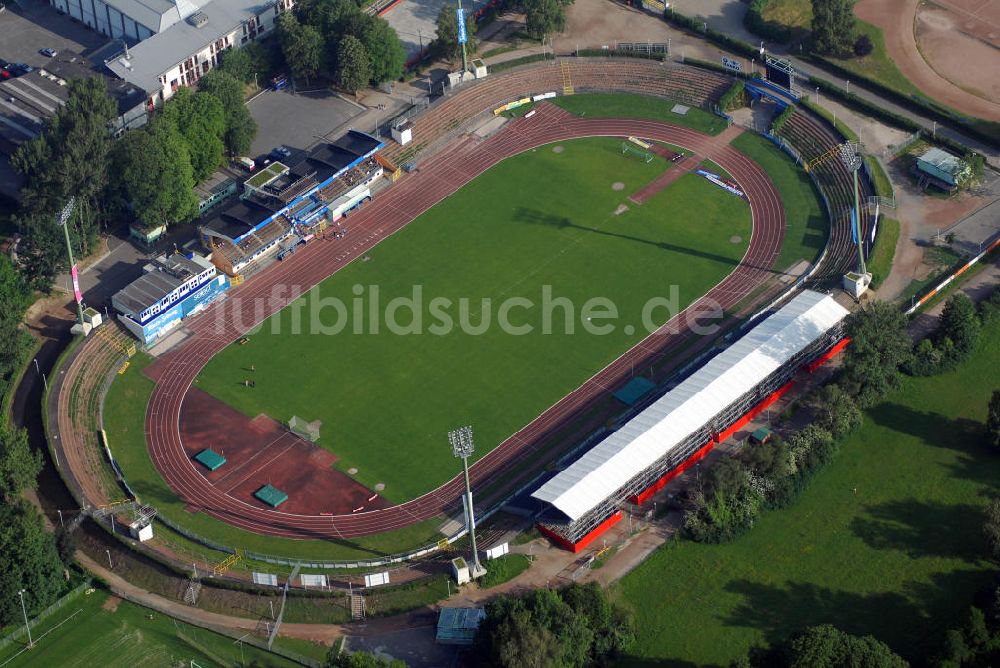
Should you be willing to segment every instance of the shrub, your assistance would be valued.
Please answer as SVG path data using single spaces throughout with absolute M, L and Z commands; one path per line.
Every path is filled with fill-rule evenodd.
M 743 107 L 746 103 L 745 89 L 745 85 L 743 81 L 737 79 L 733 84 L 719 99 L 719 106 L 724 111 L 729 111 Z
M 792 106 L 788 105 L 777 116 L 772 123 L 771 130 L 772 134 L 778 134 L 796 109 Z
M 870 38 L 865 34 L 861 34 L 854 43 L 853 47 L 853 51 L 856 57 L 863 57 L 872 53 L 874 49 L 874 46 Z

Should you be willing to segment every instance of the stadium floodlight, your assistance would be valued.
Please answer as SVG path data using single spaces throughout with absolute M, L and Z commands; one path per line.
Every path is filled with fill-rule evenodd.
M 68 230 L 68 221 L 75 205 L 75 197 L 71 197 L 59 215 L 59 224 L 63 229 L 68 253 L 70 270 L 77 310 L 78 323 L 82 326 L 84 323 L 80 292 L 78 286 L 78 280 L 75 263 L 73 256 L 71 242 Z
M 467 460 L 469 456 L 473 454 L 475 449 L 473 437 L 473 431 L 471 426 L 464 426 L 448 432 L 448 439 L 451 445 L 455 457 L 462 459 L 466 491 L 465 492 L 465 501 L 467 526 L 471 541 L 473 562 L 472 577 L 477 578 L 486 573 L 480 564 L 475 533 L 475 522 L 473 502 Z
M 27 591 L 24 589 L 20 589 L 18 593 L 20 598 L 21 605 L 27 633 L 29 642 L 27 647 L 32 648 L 33 646 L 33 642 L 30 627 L 26 613 L 26 610 L 24 602 L 24 595 Z
M 862 165 L 861 146 L 853 142 L 846 142 L 840 145 L 840 152 L 839 156 L 846 169 L 852 174 L 853 180 L 854 208 L 852 214 L 852 234 L 857 245 L 859 274 L 863 276 L 867 274 L 866 264 L 864 257 L 864 241 L 861 229 L 860 214 L 860 199 L 858 178 L 858 173 Z

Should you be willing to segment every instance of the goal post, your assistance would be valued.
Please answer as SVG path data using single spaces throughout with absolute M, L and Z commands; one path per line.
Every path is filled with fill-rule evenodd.
M 623 141 L 621 147 L 621 151 L 623 155 L 627 156 L 631 155 L 640 159 L 647 163 L 651 162 L 654 158 L 652 152 L 628 141 Z

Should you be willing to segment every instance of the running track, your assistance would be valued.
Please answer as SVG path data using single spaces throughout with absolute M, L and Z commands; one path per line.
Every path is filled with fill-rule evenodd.
M 147 407 L 146 426 L 148 450 L 159 473 L 189 505 L 232 525 L 261 534 L 302 539 L 341 539 L 393 530 L 439 515 L 458 501 L 463 487 L 461 475 L 419 498 L 389 508 L 341 516 L 299 515 L 258 508 L 229 496 L 206 481 L 183 449 L 178 426 L 183 397 L 201 368 L 216 354 L 248 329 L 293 300 L 286 291 L 272 292 L 274 286 L 293 285 L 307 289 L 337 271 L 500 160 L 543 144 L 589 136 L 639 136 L 685 147 L 715 161 L 733 176 L 749 198 L 754 228 L 747 252 L 737 268 L 699 300 L 480 459 L 469 469 L 473 484 L 484 482 L 530 454 L 540 437 L 626 377 L 632 364 L 640 365 L 686 337 L 690 316 L 710 309 L 711 300 L 727 310 L 769 278 L 770 268 L 778 257 L 784 234 L 784 216 L 778 193 L 760 166 L 729 146 L 713 146 L 709 135 L 655 121 L 577 118 L 552 105 L 542 105 L 531 119 L 518 118 L 488 140 L 464 136 L 421 164 L 418 171 L 405 176 L 350 219 L 350 233 L 345 240 L 312 242 L 288 261 L 274 264 L 246 283 L 231 290 L 228 298 L 188 321 L 189 339 L 156 362 L 153 374 L 159 378 Z

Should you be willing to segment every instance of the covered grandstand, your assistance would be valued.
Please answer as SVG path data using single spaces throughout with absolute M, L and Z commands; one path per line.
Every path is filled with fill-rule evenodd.
M 621 518 L 624 502 L 641 504 L 664 485 L 750 421 L 789 390 L 797 371 L 824 357 L 825 353 L 840 345 L 841 324 L 848 311 L 828 295 L 804 290 L 731 345 L 534 491 L 531 496 L 546 505 L 540 516 L 539 528 L 560 545 L 575 552 L 582 549 Z
M 370 184 L 382 174 L 382 168 L 373 156 L 385 145 L 377 138 L 356 130 L 350 130 L 334 142 L 322 143 L 288 163 L 274 163 L 245 181 L 240 199 L 198 225 L 203 246 L 212 251 L 215 265 L 228 276 L 251 274 L 256 263 L 292 243 L 303 241 L 371 196 Z

